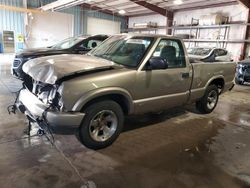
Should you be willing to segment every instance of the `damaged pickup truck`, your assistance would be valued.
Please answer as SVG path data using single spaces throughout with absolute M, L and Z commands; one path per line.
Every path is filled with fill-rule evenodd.
M 24 65 L 23 71 L 33 78 L 33 89 L 24 88 L 20 92 L 16 103 L 16 107 L 27 116 L 29 120 L 40 124 L 44 123 L 48 126 L 55 129 L 59 127 L 74 128 L 78 131 L 81 142 L 86 146 L 93 149 L 98 149 L 106 147 L 113 143 L 117 139 L 123 128 L 124 116 L 134 114 L 142 114 L 150 112 L 155 112 L 180 106 L 190 103 L 196 103 L 197 109 L 203 113 L 209 113 L 213 111 L 217 104 L 220 94 L 232 89 L 234 85 L 235 64 L 231 62 L 225 62 L 209 64 L 201 62 L 190 64 L 184 44 L 180 39 L 171 36 L 159 35 L 124 34 L 111 37 L 87 55 L 69 55 L 49 56 L 31 60 Z

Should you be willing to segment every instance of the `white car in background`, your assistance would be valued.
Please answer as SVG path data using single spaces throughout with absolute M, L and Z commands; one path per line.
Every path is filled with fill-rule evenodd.
M 190 59 L 194 60 L 198 60 L 206 62 L 222 62 L 220 61 L 227 62 L 232 61 L 232 58 L 229 52 L 225 49 L 220 48 L 202 47 L 192 47 L 194 48 L 190 48 L 186 51 L 188 51 L 188 55 Z

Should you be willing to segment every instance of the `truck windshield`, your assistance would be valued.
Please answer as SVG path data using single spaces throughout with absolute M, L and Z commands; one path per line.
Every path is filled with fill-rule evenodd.
M 51 48 L 56 49 L 67 49 L 72 47 L 76 44 L 80 42 L 82 39 L 83 41 L 83 38 L 73 37 L 69 38 L 68 38 L 52 46 Z
M 93 50 L 89 53 L 91 55 L 109 60 L 122 65 L 130 67 L 137 67 L 140 63 L 146 52 L 152 43 L 154 39 L 153 37 L 131 37 L 124 35 L 118 35 L 110 38 Z
M 192 55 L 196 55 L 203 56 L 209 55 L 209 53 L 210 53 L 212 49 L 210 48 L 190 48 L 186 51 L 188 51 L 188 54 Z

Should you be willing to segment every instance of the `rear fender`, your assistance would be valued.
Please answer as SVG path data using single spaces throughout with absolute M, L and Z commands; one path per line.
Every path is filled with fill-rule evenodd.
M 205 87 L 205 91 L 207 89 L 209 85 L 211 85 L 212 82 L 217 79 L 223 79 L 224 81 L 224 76 L 220 75 L 216 75 L 218 76 L 213 76 L 213 77 L 209 79 Z

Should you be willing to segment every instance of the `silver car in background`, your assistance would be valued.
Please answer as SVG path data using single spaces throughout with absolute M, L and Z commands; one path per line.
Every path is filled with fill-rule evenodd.
M 232 61 L 232 58 L 230 54 L 226 49 L 212 47 L 195 47 L 187 49 L 188 55 L 190 59 L 203 61 L 204 62 L 228 62 Z

